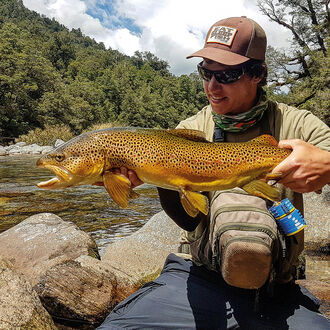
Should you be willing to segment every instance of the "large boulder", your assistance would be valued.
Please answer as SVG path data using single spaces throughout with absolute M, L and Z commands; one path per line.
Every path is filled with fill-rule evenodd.
M 33 286 L 38 282 L 39 277 L 43 275 L 49 268 L 65 260 L 73 260 L 82 255 L 89 255 L 95 257 L 99 257 L 96 245 L 92 238 L 86 233 L 82 231 L 74 224 L 70 222 L 64 221 L 59 217 L 53 214 L 47 213 L 33 215 L 17 225 L 0 234 L 0 255 L 6 258 L 12 262 L 13 266 L 24 273 Z
M 151 280 L 158 276 L 164 264 L 165 260 L 169 253 L 177 252 L 179 244 L 180 228 L 162 211 L 153 216 L 142 228 L 130 236 L 109 245 L 101 259 L 104 262 L 109 264 L 114 268 L 125 271 L 128 277 L 137 283 L 142 284 Z
M 0 329 L 41 329 L 48 330 L 57 329 L 54 324 L 52 319 L 39 300 L 38 296 L 24 276 L 15 270 L 10 262 L 0 257 Z
M 102 322 L 116 304 L 117 304 L 135 291 L 138 287 L 125 276 L 125 272 L 114 269 L 109 265 L 89 256 L 82 256 L 74 260 L 68 260 L 53 266 L 40 278 L 38 283 L 34 287 L 38 294 L 43 304 L 52 316 L 61 319 L 71 320 L 73 324 L 77 319 L 81 322 L 87 322 L 91 325 L 96 326 Z
M 304 217 L 306 221 L 305 236 L 305 245 L 306 249 L 311 250 L 320 250 L 325 249 L 329 242 L 329 237 L 330 225 L 329 221 L 330 207 L 330 186 L 326 185 L 323 189 L 323 193 L 319 195 L 314 192 L 310 193 L 304 194 Z

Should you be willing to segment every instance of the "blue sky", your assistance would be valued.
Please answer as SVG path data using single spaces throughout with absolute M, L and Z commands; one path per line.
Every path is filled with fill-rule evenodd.
M 187 60 L 186 56 L 199 49 L 203 46 L 205 36 L 210 26 L 215 22 L 223 18 L 234 16 L 247 16 L 258 22 L 265 30 L 268 37 L 268 44 L 277 47 L 287 47 L 290 34 L 286 29 L 270 21 L 258 11 L 255 0 L 231 0 L 227 2 L 219 0 L 23 0 L 24 6 L 48 17 L 53 18 L 70 29 L 79 27 L 84 34 L 104 43 L 106 47 L 110 47 L 130 56 L 136 51 L 150 51 L 159 58 L 165 60 L 169 63 L 171 72 L 176 75 L 187 74 L 195 71 L 198 59 Z
M 104 27 L 113 30 L 121 28 L 127 28 L 132 34 L 140 35 L 142 32 L 141 28 L 135 24 L 134 20 L 128 17 L 125 17 L 125 15 L 117 10 L 115 5 L 115 1 L 97 1 L 93 6 L 87 7 L 86 14 L 91 16 L 94 18 L 99 20 Z

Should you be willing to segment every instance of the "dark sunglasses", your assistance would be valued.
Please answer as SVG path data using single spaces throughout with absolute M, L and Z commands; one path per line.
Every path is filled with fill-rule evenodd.
M 210 81 L 212 78 L 212 76 L 214 76 L 217 82 L 223 84 L 228 84 L 233 83 L 239 80 L 244 74 L 244 68 L 242 67 L 238 69 L 230 70 L 212 71 L 202 67 L 202 62 L 200 62 L 197 66 L 198 72 L 202 79 L 206 81 Z

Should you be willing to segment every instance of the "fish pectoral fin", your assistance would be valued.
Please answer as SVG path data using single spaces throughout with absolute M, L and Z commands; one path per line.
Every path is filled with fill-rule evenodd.
M 181 203 L 184 209 L 188 215 L 192 217 L 196 217 L 199 212 L 189 201 L 183 193 L 180 193 L 180 197 Z
M 107 191 L 111 197 L 119 206 L 124 208 L 128 206 L 128 202 L 131 196 L 131 192 L 132 192 L 130 180 L 128 178 L 121 174 L 117 174 L 110 171 L 106 171 L 103 175 L 103 179 L 104 185 Z
M 181 195 L 180 193 L 181 202 L 184 208 L 189 215 L 193 217 L 196 217 L 199 211 L 206 215 L 208 214 L 209 210 L 209 202 L 207 197 L 200 193 L 187 190 L 183 189 L 181 189 Z
M 205 133 L 202 131 L 191 129 L 169 129 L 166 131 L 170 134 L 181 137 L 186 138 L 186 139 L 198 142 L 207 142 Z
M 269 145 L 278 146 L 278 144 L 276 140 L 273 136 L 266 134 L 265 134 L 248 141 L 248 143 L 253 143 L 264 144 Z
M 241 187 L 244 190 L 250 194 L 256 196 L 268 199 L 272 201 L 278 201 L 280 197 L 280 194 L 277 188 L 271 186 L 264 181 L 262 180 L 255 180 L 248 183 Z

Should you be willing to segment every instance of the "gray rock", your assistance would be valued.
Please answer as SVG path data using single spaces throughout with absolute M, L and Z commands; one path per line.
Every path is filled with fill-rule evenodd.
M 22 274 L 18 273 L 8 261 L 0 257 L 0 329 L 53 329 L 57 329 L 54 324 L 51 317 L 42 305 L 38 296 L 31 286 Z
M 8 154 L 6 149 L 4 148 L 6 147 L 0 146 L 0 156 L 4 156 Z
M 102 257 L 102 261 L 108 263 L 114 268 L 124 270 L 128 277 L 137 283 L 144 283 L 154 279 L 160 272 L 169 253 L 177 251 L 179 244 L 180 229 L 163 211 L 153 216 L 141 229 L 127 238 L 118 241 L 109 245 Z
M 17 225 L 0 234 L 0 255 L 11 261 L 16 269 L 20 270 L 24 274 L 33 285 L 38 282 L 39 277 L 43 275 L 49 268 L 65 260 L 73 260 L 81 255 L 88 255 L 99 258 L 98 254 L 96 244 L 88 234 L 82 231 L 73 223 L 64 221 L 59 217 L 53 214 L 47 213 L 33 215 Z
M 20 148 L 15 145 L 8 145 L 10 146 L 6 146 L 5 148 L 9 153 L 10 150 L 16 148 L 16 149 Z
M 32 154 L 40 154 L 42 151 L 42 147 L 37 144 L 33 144 L 29 146 L 31 151 L 29 152 Z
M 43 146 L 42 149 L 41 153 L 44 154 L 45 154 L 53 150 L 54 148 L 51 146 Z
M 40 278 L 38 283 L 34 287 L 44 305 L 51 314 L 61 318 L 70 319 L 77 319 L 95 324 L 102 322 L 116 304 L 123 300 L 127 296 L 137 289 L 130 286 L 128 291 L 123 285 L 124 282 L 118 282 L 114 272 L 121 273 L 108 265 L 94 258 L 87 256 L 82 256 L 74 261 L 70 260 L 65 261 L 52 267 Z
M 28 145 L 25 143 L 27 142 L 22 142 L 24 141 L 20 142 L 19 142 L 15 144 L 16 146 L 21 147 Z
M 54 144 L 54 146 L 55 148 L 60 146 L 61 145 L 65 143 L 66 142 L 60 139 L 57 139 Z
M 306 221 L 305 234 L 305 245 L 306 249 L 313 250 L 319 249 L 329 244 L 329 240 L 330 224 L 329 220 L 330 210 L 330 186 L 326 185 L 323 189 L 323 191 L 320 195 L 313 192 L 311 193 L 304 194 L 304 217 Z
M 8 149 L 10 150 L 6 150 L 8 151 L 8 155 L 13 155 L 20 154 L 21 152 L 21 148 L 16 146 L 13 146 L 15 147 Z

